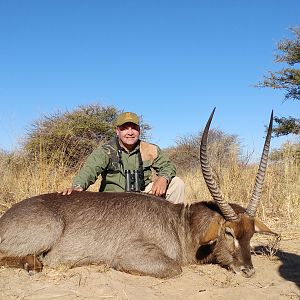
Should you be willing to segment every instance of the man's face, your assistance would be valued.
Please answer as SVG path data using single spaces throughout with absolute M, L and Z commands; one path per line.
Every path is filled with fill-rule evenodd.
M 140 132 L 140 127 L 137 125 L 133 123 L 129 122 L 119 126 L 116 129 L 116 133 L 120 140 L 124 147 L 125 146 L 128 150 L 132 150 L 138 141 L 139 140 Z

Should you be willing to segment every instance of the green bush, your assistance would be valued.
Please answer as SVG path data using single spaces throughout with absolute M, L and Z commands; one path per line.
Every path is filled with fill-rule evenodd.
M 52 115 L 44 116 L 32 124 L 27 133 L 23 147 L 27 155 L 33 159 L 39 158 L 55 160 L 57 163 L 62 164 L 69 168 L 77 168 L 84 158 L 95 148 L 99 145 L 108 141 L 114 134 L 114 122 L 118 114 L 117 109 L 111 106 L 104 107 L 97 104 L 93 105 L 81 106 L 77 109 L 71 112 L 58 112 Z
M 25 151 L 26 156 L 33 161 L 40 160 L 53 162 L 58 166 L 73 170 L 78 168 L 89 154 L 98 146 L 105 143 L 113 137 L 115 133 L 115 122 L 118 114 L 122 112 L 111 106 L 101 106 L 98 104 L 81 106 L 73 111 L 59 112 L 51 115 L 45 116 L 34 122 L 28 130 L 28 131 L 21 149 Z M 145 138 L 147 133 L 152 128 L 143 122 L 141 116 L 141 138 Z
M 222 169 L 222 166 L 229 165 L 234 161 L 237 161 L 240 153 L 240 146 L 236 135 L 229 135 L 219 130 L 215 129 L 211 129 L 209 133 L 208 140 L 208 153 L 211 164 L 213 169 Z M 199 153 L 202 131 L 197 134 L 179 138 L 176 142 L 176 146 L 166 150 L 170 158 L 176 165 L 179 172 L 189 170 L 195 170 L 200 169 L 200 151 Z

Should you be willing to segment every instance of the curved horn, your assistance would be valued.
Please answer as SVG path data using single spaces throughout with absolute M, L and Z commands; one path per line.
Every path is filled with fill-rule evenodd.
M 211 169 L 209 163 L 207 153 L 207 145 L 208 133 L 211 122 L 216 108 L 214 108 L 208 120 L 202 135 L 201 143 L 200 148 L 200 154 L 201 170 L 207 186 L 214 200 L 217 204 L 219 208 L 224 216 L 226 220 L 237 220 L 238 218 L 236 214 L 229 204 L 223 199 L 215 180 L 213 178 Z
M 252 195 L 251 199 L 249 202 L 246 212 L 250 217 L 254 217 L 256 213 L 257 207 L 261 196 L 262 188 L 266 170 L 270 145 L 271 135 L 272 131 L 273 115 L 273 109 L 272 111 L 266 138 L 260 163 L 256 177 L 255 184 Z

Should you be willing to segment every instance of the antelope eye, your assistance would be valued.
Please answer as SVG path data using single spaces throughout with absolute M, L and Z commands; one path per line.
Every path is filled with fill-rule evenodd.
M 234 238 L 234 234 L 232 229 L 228 227 L 225 227 L 225 234 Z

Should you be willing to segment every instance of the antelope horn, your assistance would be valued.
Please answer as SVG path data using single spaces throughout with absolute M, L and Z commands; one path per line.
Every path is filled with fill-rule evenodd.
M 223 199 L 215 180 L 214 180 L 210 166 L 207 154 L 207 145 L 208 133 L 211 122 L 216 108 L 214 108 L 208 120 L 202 135 L 201 143 L 200 148 L 200 156 L 201 168 L 203 176 L 210 193 L 227 221 L 232 220 L 236 220 L 238 219 L 237 215 L 229 204 Z
M 256 213 L 257 207 L 261 196 L 262 188 L 266 170 L 270 145 L 271 135 L 272 131 L 273 115 L 273 109 L 272 111 L 266 138 L 260 163 L 256 177 L 255 184 L 252 195 L 251 199 L 249 202 L 246 212 L 250 217 L 254 217 Z

